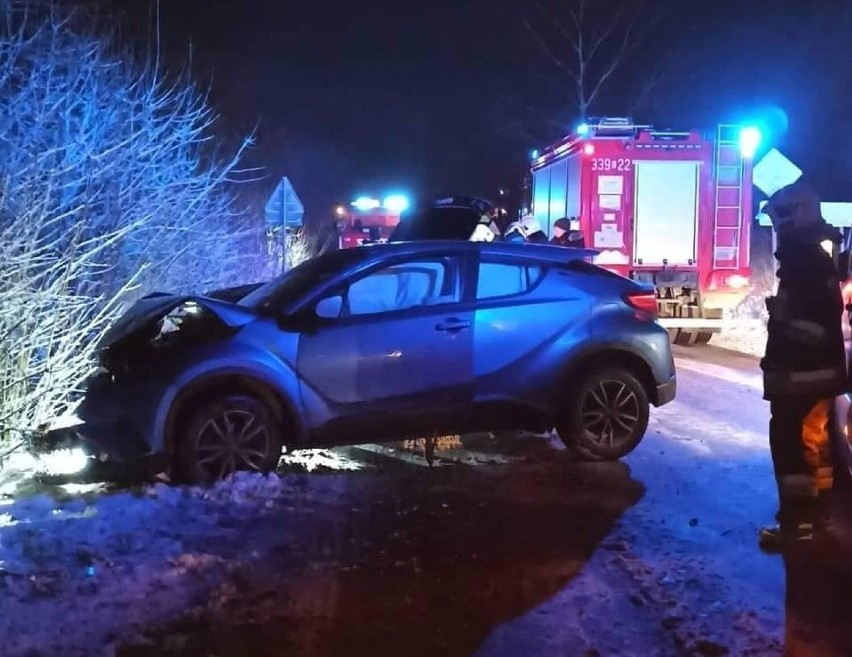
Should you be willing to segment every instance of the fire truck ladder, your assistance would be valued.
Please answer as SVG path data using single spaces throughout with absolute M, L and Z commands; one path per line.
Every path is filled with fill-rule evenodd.
M 715 156 L 715 201 L 713 242 L 714 248 L 713 269 L 737 269 L 740 244 L 743 195 L 743 159 L 739 138 L 740 125 L 719 125 L 717 129 Z

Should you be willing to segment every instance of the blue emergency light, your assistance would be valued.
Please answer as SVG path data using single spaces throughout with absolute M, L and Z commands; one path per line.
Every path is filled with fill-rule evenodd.
M 376 199 L 369 197 L 363 196 L 358 198 L 350 204 L 359 211 L 366 211 L 374 209 L 380 207 L 380 202 Z
M 740 149 L 742 157 L 746 159 L 753 159 L 762 140 L 762 132 L 757 126 L 745 126 L 740 130 L 739 137 Z
M 399 214 L 407 210 L 410 206 L 410 201 L 405 195 L 399 194 L 394 194 L 386 197 L 383 202 L 383 208 L 396 214 Z

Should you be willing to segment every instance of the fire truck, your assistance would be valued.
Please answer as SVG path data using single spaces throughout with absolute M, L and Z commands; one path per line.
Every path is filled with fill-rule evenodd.
M 617 273 L 656 286 L 661 324 L 668 328 L 674 342 L 683 345 L 705 344 L 721 329 L 724 311 L 738 305 L 750 291 L 749 247 L 752 212 L 752 161 L 761 136 L 755 127 L 721 124 L 713 132 L 658 130 L 649 125 L 637 125 L 629 118 L 604 118 L 581 124 L 573 133 L 531 157 L 531 212 L 549 236 L 555 220 L 568 217 L 572 229 L 581 232 L 585 246 L 599 251 L 595 263 Z
M 393 230 L 399 222 L 401 213 L 408 208 L 408 200 L 400 195 L 388 196 L 382 204 L 379 200 L 366 197 L 358 198 L 348 206 L 340 205 L 335 209 L 338 237 L 338 248 L 343 249 L 371 243 L 387 242 Z

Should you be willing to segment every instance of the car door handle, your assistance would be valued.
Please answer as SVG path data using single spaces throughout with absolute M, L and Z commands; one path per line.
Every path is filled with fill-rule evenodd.
M 469 321 L 465 321 L 454 318 L 450 318 L 443 322 L 441 322 L 435 325 L 435 330 L 447 332 L 457 332 L 468 328 L 472 325 Z

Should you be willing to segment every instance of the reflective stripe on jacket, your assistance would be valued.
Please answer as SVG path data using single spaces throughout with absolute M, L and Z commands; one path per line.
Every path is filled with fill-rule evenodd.
M 814 477 L 804 474 L 799 474 L 795 475 L 783 475 L 778 478 L 778 484 L 779 496 L 783 499 L 790 499 L 813 498 L 818 497 L 819 491 Z
M 817 473 L 815 479 L 816 488 L 820 491 L 827 491 L 832 489 L 834 485 L 834 467 L 822 467 L 817 469 Z
M 764 371 L 763 380 L 765 397 L 789 396 L 793 395 L 812 396 L 834 395 L 845 387 L 846 379 L 846 367 L 834 367 L 799 371 Z

